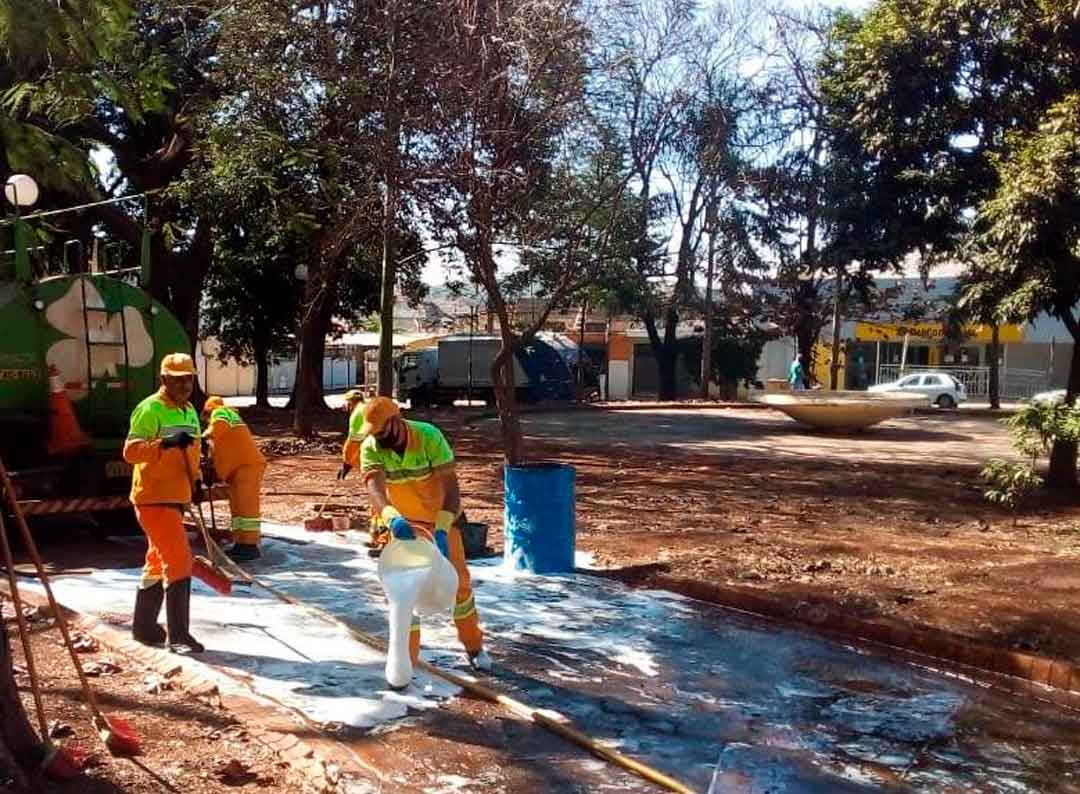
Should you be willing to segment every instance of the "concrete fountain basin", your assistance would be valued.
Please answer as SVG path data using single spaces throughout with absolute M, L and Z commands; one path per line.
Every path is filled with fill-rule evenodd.
M 755 395 L 752 399 L 782 412 L 800 423 L 814 428 L 838 431 L 858 431 L 929 405 L 929 400 L 926 396 L 897 392 L 870 393 L 862 391 L 847 391 L 827 392 L 799 391 L 801 392 L 771 393 Z

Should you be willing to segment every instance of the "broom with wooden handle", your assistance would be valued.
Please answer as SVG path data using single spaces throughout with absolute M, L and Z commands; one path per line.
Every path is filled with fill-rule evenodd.
M 65 617 L 54 595 L 43 563 L 18 501 L 17 493 L 1 458 L 0 460 L 0 478 L 10 508 L 48 600 L 53 614 L 78 676 L 83 693 L 91 712 L 100 736 L 108 749 L 115 755 L 137 755 L 141 749 L 138 735 L 130 724 L 122 718 L 103 714 L 83 669 L 79 656 L 73 645 Z
M 204 521 L 200 504 L 198 512 L 190 502 L 187 506 L 189 514 L 201 533 L 208 557 L 204 557 L 196 555 L 193 560 L 192 575 L 201 580 L 217 592 L 223 595 L 230 595 L 232 591 L 232 580 L 229 575 L 212 561 L 216 545 L 211 538 Z M 180 449 L 181 454 L 184 460 L 193 500 L 196 494 L 196 482 L 186 450 Z

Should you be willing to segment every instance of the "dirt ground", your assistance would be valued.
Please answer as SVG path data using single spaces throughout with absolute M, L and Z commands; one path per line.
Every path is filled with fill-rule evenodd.
M 770 411 L 616 411 L 587 409 L 525 417 L 530 456 L 558 460 L 577 467 L 577 549 L 593 553 L 596 565 L 629 582 L 647 586 L 657 574 L 708 581 L 770 597 L 798 612 L 820 605 L 855 617 L 941 628 L 991 645 L 1080 659 L 1080 506 L 1075 499 L 1045 498 L 1013 524 L 1013 516 L 984 502 L 978 471 L 989 456 L 1010 454 L 1006 435 L 994 420 L 956 414 L 895 420 L 860 436 L 817 435 Z M 328 412 L 320 417 L 318 438 L 302 442 L 292 436 L 286 411 L 245 412 L 272 457 L 264 488 L 264 516 L 284 521 L 301 521 L 328 492 L 334 505 L 366 517 L 366 501 L 358 476 L 335 484 L 344 415 Z M 502 549 L 501 455 L 496 424 L 460 410 L 412 413 L 438 423 L 453 441 L 469 519 L 490 524 L 489 545 Z
M 126 717 L 139 736 L 143 754 L 132 759 L 113 758 L 100 742 L 91 723 L 72 663 L 56 629 L 31 634 L 35 666 L 42 686 L 44 706 L 57 745 L 86 754 L 90 758 L 85 775 L 63 783 L 34 778 L 27 787 L 19 787 L 9 780 L 0 780 L 0 789 L 21 794 L 140 794 L 167 792 L 202 794 L 246 790 L 306 792 L 305 781 L 269 749 L 251 739 L 243 725 L 235 721 L 230 714 L 181 690 L 171 681 L 97 648 L 80 654 L 104 713 Z M 4 601 L 4 616 L 10 635 L 17 683 L 25 709 L 33 725 L 37 726 L 25 660 L 11 603 Z M 45 624 L 35 621 L 33 627 L 39 629 Z

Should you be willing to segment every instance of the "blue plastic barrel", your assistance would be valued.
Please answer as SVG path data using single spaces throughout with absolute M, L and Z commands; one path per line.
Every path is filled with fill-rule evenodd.
M 541 574 L 571 572 L 574 567 L 575 545 L 575 470 L 572 466 L 553 463 L 539 463 L 508 467 L 504 468 L 505 503 L 504 526 L 504 560 L 515 567 Z

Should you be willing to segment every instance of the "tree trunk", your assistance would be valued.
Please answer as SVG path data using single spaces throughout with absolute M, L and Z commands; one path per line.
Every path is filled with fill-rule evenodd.
M 1077 486 L 1077 462 L 1078 454 L 1076 441 L 1056 440 L 1052 446 L 1046 483 L 1051 488 L 1073 488 Z M 1066 404 L 1073 405 L 1080 390 L 1080 341 L 1074 333 L 1073 347 L 1066 393 Z
M 266 409 L 270 408 L 269 399 L 269 352 L 265 345 L 256 344 L 254 354 L 256 369 L 256 409 Z
M 841 307 L 842 285 L 842 277 L 838 268 L 835 280 L 833 297 L 834 301 L 832 323 L 830 374 L 830 390 L 835 391 L 839 388 L 840 344 L 842 317 Z
M 995 410 L 1000 410 L 1000 384 L 999 380 L 1000 338 L 1000 326 L 996 323 L 991 323 L 991 330 L 992 337 L 990 348 L 989 377 L 989 395 L 990 409 Z
M 713 227 L 709 232 L 706 280 L 706 285 L 704 315 L 704 332 L 702 346 L 701 369 L 701 380 L 702 398 L 706 400 L 710 399 L 710 385 L 713 376 L 712 367 L 713 305 L 713 287 L 715 252 L 715 212 L 710 212 L 710 221 Z
M 512 466 L 519 465 L 525 462 L 524 446 L 517 401 L 515 376 L 513 364 L 514 360 L 515 342 L 512 332 L 507 327 L 501 330 L 502 346 L 491 366 L 491 373 L 496 399 L 506 464 Z
M 294 389 L 294 432 L 301 437 L 310 437 L 314 430 L 314 414 L 317 409 L 325 407 L 323 384 L 323 363 L 325 356 L 326 337 L 330 328 L 334 303 L 331 297 L 337 286 L 337 278 L 320 273 L 308 281 L 305 291 L 308 298 L 308 309 L 302 319 L 298 333 L 299 345 L 296 378 Z
M 33 770 L 44 760 L 45 748 L 34 732 L 20 699 L 14 677 L 10 643 L 6 625 L 0 620 L 0 779 L 13 780 L 16 790 L 32 790 L 28 788 L 19 789 L 20 784 L 26 786 L 22 770 Z

